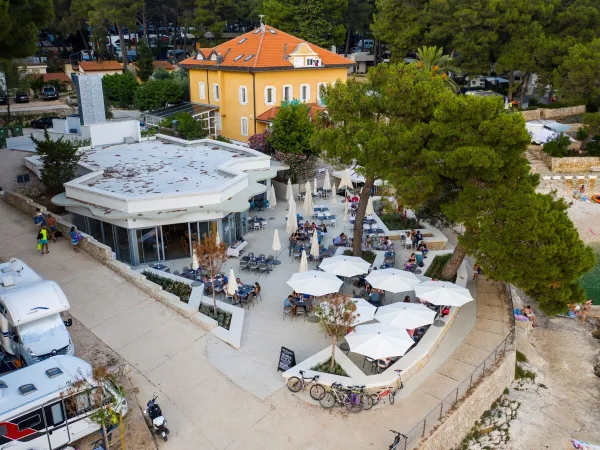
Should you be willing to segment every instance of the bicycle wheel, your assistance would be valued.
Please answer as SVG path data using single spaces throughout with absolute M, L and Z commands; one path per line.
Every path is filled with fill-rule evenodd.
M 370 396 L 372 400 L 372 404 L 373 406 L 375 405 L 379 402 L 379 398 L 377 394 L 371 394 Z
M 300 391 L 302 387 L 302 383 L 300 379 L 297 377 L 290 377 L 287 382 L 287 386 L 289 390 L 295 393 Z
M 369 410 L 373 407 L 374 403 L 372 397 L 366 394 L 362 394 L 361 397 L 360 402 L 363 410 Z
M 346 405 L 347 410 L 351 413 L 357 413 L 363 410 L 363 407 L 361 403 L 357 404 L 352 404 L 351 402 L 347 402 Z
M 322 399 L 325 395 L 325 390 L 323 386 L 319 384 L 313 384 L 313 385 L 310 390 L 310 395 L 313 399 L 318 401 Z
M 331 392 L 327 392 L 319 401 L 320 405 L 323 407 L 328 409 L 331 408 L 336 405 L 336 400 L 334 396 Z
M 389 396 L 388 396 L 390 404 L 393 405 L 395 401 L 395 399 L 396 391 L 392 391 L 394 392 L 390 392 Z

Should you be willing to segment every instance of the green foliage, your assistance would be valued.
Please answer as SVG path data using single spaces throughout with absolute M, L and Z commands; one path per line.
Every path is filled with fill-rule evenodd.
M 331 357 L 328 360 L 322 363 L 316 365 L 309 370 L 313 371 L 332 374 L 340 376 L 348 376 L 342 367 L 336 362 L 335 362 L 332 370 L 331 363 Z
M 199 121 L 193 118 L 191 114 L 182 112 L 173 115 L 172 119 L 178 121 L 177 132 L 182 135 L 184 139 L 189 140 L 193 140 L 200 139 L 204 138 L 208 136 L 208 132 L 203 126 L 203 121 Z
M 436 255 L 432 261 L 429 267 L 425 273 L 425 276 L 437 279 L 438 280 L 444 280 L 442 273 L 444 268 L 452 256 L 452 253 L 441 255 Z M 454 282 L 454 279 L 452 279 L 448 280 Z
M 223 136 L 219 135 L 220 136 L 216 136 L 214 139 L 217 141 L 225 143 L 232 144 L 232 141 L 229 139 Z
M 130 72 L 126 71 L 121 74 L 105 75 L 102 79 L 104 93 L 108 101 L 111 105 L 123 108 L 128 108 L 133 104 L 136 93 L 140 86 L 135 77 Z
M 152 77 L 155 80 L 163 80 L 168 79 L 170 78 L 170 74 L 168 70 L 163 67 L 159 67 L 153 72 Z
M 419 221 L 415 218 L 411 217 L 407 217 L 405 218 L 403 214 L 397 213 L 392 214 L 383 214 L 379 216 L 381 220 L 386 226 L 390 230 L 404 230 L 421 228 Z
M 65 191 L 64 183 L 73 180 L 76 176 L 77 169 L 80 156 L 77 152 L 80 143 L 66 139 L 61 137 L 57 140 L 51 139 L 46 129 L 44 132 L 44 139 L 36 139 L 32 134 L 31 139 L 36 144 L 36 151 L 42 160 L 43 166 L 41 173 L 41 181 L 51 193 L 60 193 Z
M 280 108 L 273 120 L 271 132 L 268 139 L 273 148 L 282 153 L 291 154 L 312 156 L 318 154 L 318 149 L 311 145 L 311 139 L 315 128 L 313 123 L 309 117 L 309 106 L 301 103 L 290 102 Z
M 143 40 L 137 45 L 138 59 L 136 62 L 137 70 L 137 74 L 141 81 L 146 83 L 154 71 L 154 55 L 151 48 Z
M 454 62 L 451 56 L 443 54 L 443 49 L 433 46 L 423 46 L 417 50 L 417 67 L 422 70 L 429 73 L 433 76 L 440 76 L 445 79 L 449 87 L 454 91 L 458 91 L 458 87 L 449 75 L 456 75 L 460 73 L 459 69 L 453 65 Z
M 0 2 L 0 60 L 10 60 L 14 58 L 21 58 L 30 56 L 35 54 L 37 50 L 38 35 L 39 30 L 52 23 L 54 16 L 53 4 L 52 0 L 29 0 L 25 2 L 10 0 L 4 0 Z
M 161 80 L 152 80 L 145 83 L 139 87 L 135 94 L 135 104 L 136 108 L 142 111 L 151 111 L 166 107 L 167 105 L 181 103 L 184 92 L 180 84 L 172 79 L 163 79 Z
M 570 138 L 565 135 L 560 135 L 555 139 L 551 140 L 544 144 L 542 149 L 544 153 L 554 157 L 564 157 L 569 155 L 570 153 L 569 145 L 571 144 Z
M 230 326 L 231 322 L 232 314 L 217 307 L 217 313 L 215 314 L 213 308 L 209 305 L 201 304 L 199 308 L 199 312 L 217 321 L 218 325 L 228 330 Z
M 516 361 L 522 363 L 524 363 L 528 361 L 525 355 L 521 352 L 517 350 L 516 353 Z
M 180 298 L 181 302 L 188 303 L 192 291 L 192 287 L 187 284 L 157 275 L 149 271 L 143 271 L 142 273 L 146 278 L 148 280 L 162 287 L 165 291 L 173 294 Z
M 522 368 L 519 364 L 516 364 L 515 369 L 515 378 L 516 380 L 523 379 L 528 379 L 534 382 L 536 377 L 535 373 Z
M 588 43 L 579 43 L 570 48 L 569 52 L 560 68 L 557 70 L 557 81 L 563 89 L 564 95 L 570 98 L 587 101 L 600 99 L 600 37 Z

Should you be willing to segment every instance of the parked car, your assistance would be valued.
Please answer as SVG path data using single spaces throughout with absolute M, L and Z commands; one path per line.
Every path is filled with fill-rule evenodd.
M 14 101 L 17 103 L 27 103 L 29 102 L 29 98 L 28 94 L 21 92 L 19 92 L 15 94 Z
M 46 86 L 42 88 L 42 92 L 43 100 L 58 100 L 59 98 L 59 93 L 55 86 Z
M 32 120 L 30 124 L 31 128 L 42 129 L 52 128 L 53 124 L 52 120 L 55 119 L 60 119 L 57 117 L 43 117 L 39 119 Z
M 2 92 L 0 92 L 0 105 L 7 105 L 8 103 L 8 97 L 6 93 Z

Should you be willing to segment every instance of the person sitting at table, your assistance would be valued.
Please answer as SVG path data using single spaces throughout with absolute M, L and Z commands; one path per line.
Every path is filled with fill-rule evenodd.
M 373 289 L 371 284 L 365 281 L 365 291 L 370 294 L 371 293 Z
M 406 267 L 410 270 L 412 270 L 417 264 L 416 256 L 415 253 L 412 253 L 406 263 Z
M 448 315 L 449 315 L 450 311 L 450 307 L 448 306 L 443 306 L 441 309 L 440 313 L 440 317 L 443 318 Z
M 315 222 L 312 222 L 311 226 L 312 230 L 316 230 L 317 228 L 317 226 Z
M 409 295 L 406 295 L 403 302 L 408 303 L 412 302 L 411 301 L 411 299 Z
M 311 224 L 307 221 L 306 221 L 303 226 L 303 229 L 304 227 L 305 231 L 307 231 L 311 228 Z
M 390 366 L 392 362 L 391 358 L 385 358 L 377 360 L 377 365 L 378 371 L 385 370 Z
M 292 308 L 291 309 L 292 313 L 295 317 L 296 315 L 296 308 L 297 310 L 296 302 L 293 296 L 292 295 L 288 295 L 287 299 L 284 300 L 284 307 Z
M 236 281 L 238 288 L 238 290 L 242 289 L 245 285 L 245 283 L 243 283 L 239 277 L 235 279 L 237 280 Z
M 426 244 L 422 241 L 418 244 L 417 251 L 418 251 L 422 252 L 424 259 L 429 250 L 427 248 Z
M 360 199 L 359 198 L 357 195 L 354 195 L 351 200 L 352 203 L 358 203 Z
M 343 233 L 341 233 L 341 234 L 333 239 L 333 244 L 336 246 L 342 246 L 346 244 L 347 239 L 345 234 Z
M 325 224 L 323 222 L 320 227 L 320 231 L 323 233 L 327 233 L 327 228 Z
M 252 287 L 251 292 L 252 293 L 253 293 L 257 298 L 260 293 L 262 288 L 258 282 L 255 282 L 254 286 Z

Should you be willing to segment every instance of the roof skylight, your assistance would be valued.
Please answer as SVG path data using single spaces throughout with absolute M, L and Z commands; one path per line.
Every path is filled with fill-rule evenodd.
M 247 56 L 244 60 L 244 61 L 248 61 L 252 59 L 254 56 L 254 54 L 251 54 Z
M 240 59 L 245 55 L 243 54 L 241 54 L 237 56 L 234 58 L 234 61 L 238 61 Z
M 277 34 L 275 30 L 271 29 L 268 29 L 268 31 L 272 34 Z
M 242 38 L 239 42 L 238 40 L 238 44 L 241 44 L 247 40 L 247 38 Z
M 257 34 L 261 32 L 261 30 L 262 29 L 258 28 L 253 32 L 253 34 Z

